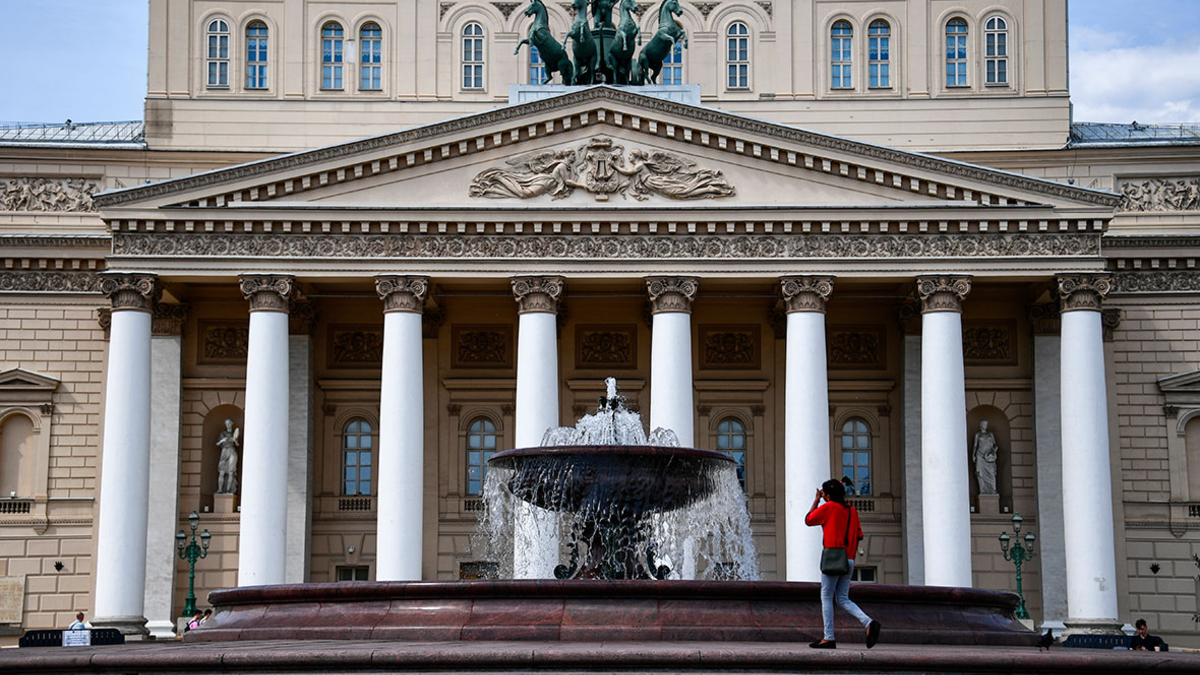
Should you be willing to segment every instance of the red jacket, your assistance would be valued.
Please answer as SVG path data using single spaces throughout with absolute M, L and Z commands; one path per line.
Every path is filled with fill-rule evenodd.
M 805 524 L 809 526 L 822 526 L 823 532 L 823 544 L 825 548 L 846 548 L 848 559 L 854 560 L 857 550 L 857 542 L 864 537 L 859 517 L 856 509 L 833 502 L 827 502 L 805 516 Z M 850 518 L 849 528 L 850 542 L 846 542 L 847 524 L 846 517 Z

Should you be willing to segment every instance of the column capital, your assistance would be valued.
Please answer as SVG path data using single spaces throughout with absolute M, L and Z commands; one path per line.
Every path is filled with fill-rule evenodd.
M 672 312 L 691 313 L 691 306 L 698 292 L 699 284 L 698 278 L 692 277 L 659 276 L 645 278 L 650 301 L 652 314 Z
M 511 286 L 514 297 L 518 304 L 518 313 L 546 313 L 557 314 L 564 285 L 564 278 L 560 276 L 524 276 L 511 278 Z
M 1058 305 L 1055 301 L 1029 306 L 1028 315 L 1034 336 L 1051 336 L 1058 337 L 1061 332 L 1061 318 Z
M 403 312 L 421 314 L 424 309 L 424 304 L 429 288 L 429 277 L 423 276 L 379 275 L 375 277 L 377 294 L 384 303 L 384 313 Z
M 917 277 L 917 289 L 922 305 L 922 314 L 934 312 L 962 312 L 962 302 L 971 291 L 972 283 L 972 277 L 968 275 L 931 275 Z
M 1065 274 L 1056 276 L 1061 306 L 1061 312 L 1080 311 L 1100 311 L 1103 299 L 1111 289 L 1111 274 L 1104 272 L 1078 274 Z
M 189 305 L 185 303 L 171 304 L 156 302 L 153 307 L 152 314 L 152 326 L 151 331 L 153 336 L 178 336 L 182 334 L 183 325 L 189 310 Z
M 258 311 L 289 312 L 291 296 L 294 288 L 295 278 L 290 275 L 262 274 L 240 274 L 239 278 L 241 291 L 246 299 L 250 301 L 250 312 Z
M 162 289 L 156 275 L 147 273 L 102 272 L 100 276 L 100 291 L 112 301 L 112 310 L 133 310 L 151 312 L 153 306 L 161 295 Z
M 810 312 L 825 313 L 826 309 L 825 305 L 833 290 L 834 276 L 801 275 L 781 277 L 781 290 L 787 313 L 804 312 Z

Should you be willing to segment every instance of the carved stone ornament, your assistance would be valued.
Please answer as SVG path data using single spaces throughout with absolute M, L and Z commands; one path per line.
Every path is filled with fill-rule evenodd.
M 917 277 L 917 291 L 922 303 L 922 313 L 950 311 L 962 313 L 962 302 L 970 292 L 972 281 L 970 276 L 963 275 L 959 276 L 931 276 Z
M 92 195 L 101 191 L 96 182 L 86 178 L 28 177 L 0 178 L 0 211 L 77 212 L 95 212 L 96 208 L 92 200 Z
M 512 277 L 511 286 L 514 297 L 518 304 L 518 313 L 556 313 L 558 309 L 558 304 L 563 292 L 564 280 L 562 276 L 529 276 L 525 277 Z
M 963 324 L 963 346 L 964 360 L 973 363 L 1007 364 L 1016 362 L 1014 347 L 1015 335 L 1015 324 L 988 324 L 969 322 Z
M 1080 274 L 1062 275 L 1057 277 L 1059 294 L 1061 305 L 1061 312 L 1078 311 L 1100 311 L 1103 299 L 1109 292 L 1111 288 L 1111 275 L 1107 273 L 1094 273 L 1090 274 Z
M 0 271 L 0 292 L 23 292 L 88 293 L 100 292 L 100 276 L 93 272 L 44 271 L 38 270 Z
M 517 9 L 519 3 L 497 2 L 490 3 L 497 8 L 503 15 L 506 20 L 510 17 L 513 12 Z
M 1122 181 L 1119 188 L 1122 198 L 1117 210 L 1124 212 L 1189 211 L 1200 211 L 1200 176 L 1188 177 L 1162 177 L 1133 179 Z
M 787 313 L 800 312 L 818 312 L 823 314 L 826 310 L 825 305 L 833 290 L 834 276 L 790 276 L 781 278 L 781 290 Z
M 379 296 L 384 301 L 384 312 L 405 312 L 422 314 L 426 297 L 429 289 L 429 278 L 424 276 L 413 276 L 381 275 L 376 277 L 376 289 Z
M 921 303 L 916 297 L 909 297 L 899 303 L 897 310 L 897 321 L 902 331 L 905 336 L 921 336 Z
M 422 335 L 423 339 L 437 339 L 441 328 L 445 321 L 445 313 L 443 309 L 439 307 L 426 306 L 422 316 Z
M 182 334 L 183 325 L 190 307 L 186 304 L 175 304 L 155 303 L 152 312 L 152 335 L 159 336 L 178 336 Z
M 718 2 L 690 2 L 698 10 L 706 20 L 711 13 L 720 3 Z
M 694 277 L 648 277 L 646 280 L 648 293 L 652 308 L 652 314 L 671 312 L 679 312 L 690 313 L 692 304 L 698 292 L 699 284 L 698 279 Z
M 872 368 L 881 367 L 883 363 L 884 330 L 839 330 L 831 327 L 828 332 L 829 336 L 828 348 L 829 352 L 829 364 L 831 368 Z
M 755 3 L 761 7 L 768 17 L 773 17 L 773 2 L 765 0 L 759 0 Z
M 513 368 L 513 324 L 451 324 L 451 368 L 509 369 Z
M 1200 292 L 1200 271 L 1194 270 L 1163 270 L 1148 272 L 1119 272 L 1113 276 L 1111 293 L 1132 294 L 1151 294 L 1189 292 L 1189 293 Z M 4 275 L 0 275 L 1 281 Z
M 701 369 L 756 369 L 760 367 L 760 328 L 757 324 L 745 326 L 699 326 L 700 364 Z
M 582 369 L 633 369 L 637 367 L 637 325 L 627 324 L 616 325 L 602 324 L 592 325 L 576 324 L 575 334 L 576 356 L 576 367 Z
M 329 341 L 330 363 L 333 367 L 359 367 L 381 365 L 383 357 L 383 329 L 363 329 L 335 327 L 329 328 Z
M 248 355 L 249 328 L 247 322 L 206 321 L 201 320 L 199 324 L 200 341 L 201 345 L 197 360 L 201 364 L 239 364 L 244 362 Z
M 1057 302 L 1051 302 L 1030 306 L 1028 314 L 1032 331 L 1035 336 L 1061 336 L 1061 318 Z
M 97 322 L 104 335 L 104 339 L 107 340 L 110 338 L 111 326 L 111 307 L 101 307 L 96 309 L 97 315 Z
M 150 312 L 153 305 L 161 295 L 161 287 L 158 283 L 156 276 L 147 274 L 109 273 L 101 273 L 100 286 L 100 291 L 111 299 L 113 311 L 128 309 Z
M 1122 310 L 1118 308 L 1106 308 L 1101 311 L 1102 319 L 1103 342 L 1112 342 L 1114 339 L 1115 331 L 1119 326 L 1122 320 Z
M 439 20 L 443 19 L 446 14 L 456 3 L 454 2 L 441 2 L 439 8 Z
M 309 300 L 293 298 L 290 303 L 289 320 L 289 334 L 296 336 L 310 335 L 317 319 L 316 303 Z
M 547 195 L 556 200 L 571 196 L 575 189 L 582 189 L 603 200 L 616 193 L 642 202 L 653 195 L 674 200 L 696 200 L 733 196 L 735 190 L 718 170 L 697 167 L 691 160 L 666 151 L 633 149 L 626 158 L 624 148 L 608 138 L 597 138 L 576 149 L 550 149 L 519 156 L 506 161 L 507 168 L 494 167 L 481 172 L 473 179 L 468 192 L 471 197 L 495 199 L 528 199 Z
M 287 275 L 257 275 L 247 274 L 239 276 L 241 290 L 245 298 L 250 301 L 250 312 L 262 311 L 289 312 L 289 303 L 294 287 L 294 277 Z

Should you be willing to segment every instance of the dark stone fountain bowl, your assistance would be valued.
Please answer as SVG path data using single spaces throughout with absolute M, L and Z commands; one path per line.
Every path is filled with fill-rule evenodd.
M 489 460 L 489 469 L 499 469 L 506 472 L 506 485 L 513 495 L 540 508 L 562 513 L 596 513 L 612 508 L 619 508 L 636 521 L 649 513 L 668 512 L 686 507 L 704 498 L 715 489 L 717 473 L 721 468 L 732 468 L 733 460 L 724 453 L 700 449 L 657 446 L 556 446 L 516 449 L 498 453 Z

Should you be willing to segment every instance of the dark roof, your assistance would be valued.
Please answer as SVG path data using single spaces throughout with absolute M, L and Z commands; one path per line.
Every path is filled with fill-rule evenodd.
M 60 124 L 30 124 L 0 125 L 0 145 L 67 146 L 145 148 L 144 131 L 146 126 L 140 121 L 74 123 L 69 122 Z
M 1136 122 L 1125 124 L 1080 122 L 1071 124 L 1070 147 L 1123 147 L 1181 145 L 1200 145 L 1200 124 L 1140 124 Z

